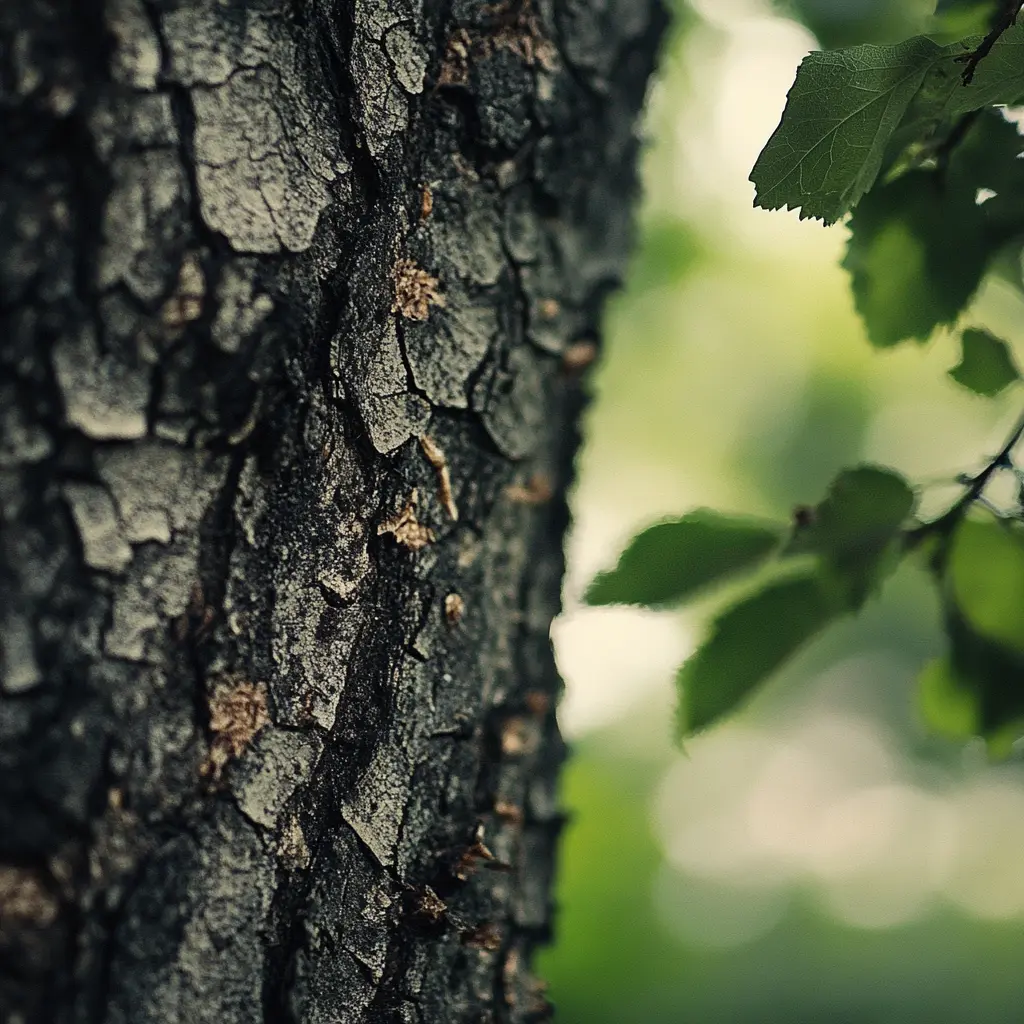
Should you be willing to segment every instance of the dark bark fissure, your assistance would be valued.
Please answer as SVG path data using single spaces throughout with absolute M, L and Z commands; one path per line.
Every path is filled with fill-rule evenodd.
M 599 338 L 599 312 L 625 261 L 638 145 L 633 131 L 664 17 L 654 0 L 352 0 L 13 0 L 0 8 L 0 920 L 0 1018 L 11 1024 L 525 1022 L 550 1013 L 529 967 L 533 948 L 550 937 L 553 855 L 562 820 L 555 784 L 563 753 L 553 711 L 560 687 L 547 630 L 559 604 L 566 502 L 586 389 L 568 349 Z

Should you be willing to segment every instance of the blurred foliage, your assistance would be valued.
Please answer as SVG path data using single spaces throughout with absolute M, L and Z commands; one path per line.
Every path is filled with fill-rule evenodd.
M 994 397 L 1021 379 L 1008 344 L 985 330 L 966 329 L 961 336 L 962 355 L 959 363 L 949 371 L 950 377 L 967 389 L 985 397 Z
M 603 576 L 601 586 L 632 586 L 634 598 L 656 606 L 681 598 L 699 601 L 683 622 L 722 621 L 721 603 L 740 603 L 817 567 L 854 585 L 843 607 L 885 586 L 856 616 L 844 615 L 797 654 L 725 724 L 674 755 L 667 733 L 668 695 L 639 698 L 631 712 L 576 742 L 563 794 L 572 814 L 562 852 L 557 944 L 539 958 L 559 1020 L 569 1024 L 761 1024 L 832 1021 L 848 1024 L 1002 1024 L 1020 1017 L 1022 912 L 1001 911 L 1019 873 L 1019 844 L 987 839 L 986 829 L 1014 823 L 1012 813 L 969 820 L 995 861 L 966 861 L 959 884 L 988 901 L 985 920 L 939 894 L 894 924 L 859 926 L 833 908 L 831 890 L 819 880 L 747 877 L 718 883 L 669 864 L 666 835 L 650 810 L 680 755 L 713 806 L 717 776 L 702 759 L 708 750 L 738 750 L 744 724 L 779 734 L 811 705 L 870 722 L 897 745 L 899 774 L 937 792 L 988 776 L 984 758 L 964 737 L 988 730 L 992 747 L 1005 754 L 1014 735 L 994 728 L 1018 715 L 1011 688 L 970 684 L 972 671 L 992 679 L 994 657 L 1016 658 L 1017 620 L 1006 613 L 1018 582 L 1019 534 L 1004 532 L 984 510 L 949 518 L 946 537 L 917 538 L 892 576 L 892 551 L 959 502 L 979 472 L 956 472 L 1004 441 L 1016 382 L 1008 377 L 1024 316 L 1018 260 L 1002 242 L 979 241 L 981 271 L 959 301 L 973 326 L 955 336 L 940 327 L 928 346 L 894 346 L 873 356 L 857 317 L 832 235 L 785 217 L 777 238 L 739 221 L 716 194 L 697 188 L 690 150 L 710 153 L 706 125 L 721 86 L 710 57 L 725 42 L 721 25 L 756 3 L 700 3 L 712 25 L 688 15 L 669 44 L 651 107 L 641 239 L 625 292 L 611 306 L 576 504 L 580 550 L 577 590 L 615 551 L 659 570 L 659 592 L 638 593 L 641 577 Z M 825 48 L 894 41 L 927 30 L 940 46 L 985 28 L 991 6 L 955 0 L 938 5 L 866 0 L 793 0 L 774 9 L 801 16 Z M 645 540 L 639 550 L 626 543 L 642 523 L 684 524 L 682 509 L 709 505 L 742 510 L 776 525 L 748 549 L 716 548 L 712 561 L 672 567 Z M 865 539 L 854 516 L 854 544 L 830 518 L 839 466 L 895 465 L 895 479 L 917 481 L 913 512 L 900 505 Z M 916 149 L 902 138 L 864 203 L 905 174 L 929 174 L 936 147 Z M 990 477 L 1004 512 L 1016 501 L 1012 473 L 1003 466 Z M 708 552 L 707 538 L 680 529 L 662 535 L 678 550 Z M 759 613 L 761 665 L 786 639 Z M 941 266 L 911 222 L 907 232 L 920 266 Z M 961 186 L 995 163 L 969 164 L 966 131 Z M 754 920 L 764 913 L 766 925 L 726 936 L 727 922 Z M 888 283 L 879 274 L 864 285 L 873 296 Z M 882 209 L 873 222 L 882 234 L 893 220 Z M 751 69 L 745 97 L 752 101 L 760 87 Z M 883 888 L 869 895 L 871 905 L 892 902 Z M 718 605 L 706 597 L 716 580 L 723 586 Z M 755 574 L 747 585 L 735 581 L 745 565 Z
M 912 34 L 925 30 L 958 38 L 985 31 L 995 7 L 994 0 L 939 0 L 937 5 L 926 0 L 787 0 L 783 0 L 777 6 L 782 12 L 800 20 L 810 28 L 825 49 L 834 49 L 864 43 L 883 43 L 903 39 Z
M 678 875 L 659 887 L 660 853 L 645 812 L 645 799 L 655 776 L 651 762 L 622 756 L 605 737 L 595 736 L 575 751 L 564 776 L 564 798 L 575 812 L 562 845 L 557 946 L 541 954 L 538 968 L 548 982 L 556 1020 L 568 1024 L 915 1024 L 1005 1024 L 1018 1019 L 1024 988 L 1020 980 L 1019 953 L 1023 933 L 1019 923 L 977 923 L 949 911 L 897 929 L 852 931 L 824 915 L 809 894 L 794 901 L 764 940 L 719 949 L 681 940 L 666 927 L 666 912 L 706 914 L 708 895 Z
M 820 505 L 796 509 L 788 542 L 777 545 L 786 525 L 758 525 L 704 510 L 650 527 L 631 541 L 615 569 L 598 576 L 585 595 L 591 605 L 626 603 L 652 608 L 689 601 L 700 591 L 731 576 L 759 569 L 775 547 L 776 562 L 807 554 L 813 565 L 750 591 L 718 615 L 708 638 L 677 673 L 679 738 L 706 727 L 732 711 L 806 643 L 844 614 L 858 612 L 903 559 L 926 550 L 934 583 L 942 596 L 950 654 L 926 672 L 927 707 L 944 722 L 960 715 L 963 692 L 974 693 L 976 730 L 992 740 L 1006 736 L 1024 714 L 1024 547 L 1015 524 L 1024 524 L 1024 469 L 1012 460 L 1024 433 L 1023 417 L 996 456 L 980 472 L 963 480 L 964 491 L 938 517 L 916 517 L 917 494 L 899 474 L 867 465 L 839 473 Z M 779 125 L 761 152 L 750 176 L 756 188 L 755 205 L 833 223 L 854 209 L 846 258 L 856 304 L 872 344 L 885 349 L 908 339 L 928 340 L 937 326 L 956 323 L 1000 249 L 1024 244 L 1022 139 L 1015 126 L 994 108 L 1024 100 L 1024 68 L 1019 64 L 1024 28 L 1007 15 L 987 33 L 942 46 L 923 34 L 889 47 L 863 43 L 841 51 L 812 52 L 800 65 Z M 969 328 L 961 337 L 962 359 L 949 373 L 959 385 L 991 398 L 1019 381 L 1007 343 L 987 332 Z M 997 509 L 985 492 L 999 473 L 1010 473 L 1021 482 L 1014 502 Z M 965 517 L 975 506 L 990 510 L 997 521 L 978 525 Z M 954 708 L 939 708 L 940 694 L 955 692 Z M 679 262 L 665 273 L 679 276 L 688 264 Z M 949 3 L 942 15 L 965 8 Z M 969 591 L 957 583 L 971 574 Z
M 920 0 L 790 0 L 789 4 L 780 4 L 781 9 L 802 21 L 814 32 L 823 47 L 831 49 L 867 42 L 880 43 L 904 38 L 920 28 L 930 11 L 927 3 Z

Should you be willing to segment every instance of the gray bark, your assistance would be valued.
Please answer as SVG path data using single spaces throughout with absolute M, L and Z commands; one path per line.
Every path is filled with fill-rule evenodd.
M 529 960 L 551 929 L 550 878 L 560 815 L 555 782 L 563 751 L 553 715 L 559 687 L 547 631 L 559 604 L 566 494 L 602 302 L 619 279 L 628 244 L 636 155 L 635 123 L 664 16 L 654 0 L 306 0 L 7 0 L 0 8 L 0 506 L 0 1019 L 13 1024 L 530 1021 L 549 1013 Z

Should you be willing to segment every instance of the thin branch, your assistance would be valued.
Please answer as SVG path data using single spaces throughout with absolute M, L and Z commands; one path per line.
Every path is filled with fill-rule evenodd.
M 909 532 L 906 537 L 908 547 L 914 547 L 926 537 L 937 532 L 947 532 L 950 527 L 958 521 L 972 504 L 982 497 L 983 492 L 996 472 L 1002 469 L 1013 468 L 1011 456 L 1014 449 L 1024 436 L 1024 414 L 1022 414 L 998 453 L 988 462 L 980 472 L 963 480 L 965 487 L 963 494 L 943 513 L 935 519 L 922 524 Z
M 998 453 L 979 473 L 972 477 L 966 491 L 961 497 L 955 507 L 965 507 L 979 497 L 995 472 L 1011 465 L 1011 454 L 1024 435 L 1024 414 L 1022 414 L 1008 438 Z
M 990 52 L 1001 36 L 1016 23 L 1017 18 L 1024 4 L 1024 0 L 1005 0 L 1004 4 L 994 17 L 991 29 L 976 49 L 970 53 L 955 59 L 966 66 L 962 74 L 962 83 L 966 86 L 970 84 L 977 68 L 980 63 Z

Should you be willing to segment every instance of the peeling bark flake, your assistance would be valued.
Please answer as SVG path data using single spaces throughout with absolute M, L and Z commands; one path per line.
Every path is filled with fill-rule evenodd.
M 420 439 L 421 446 L 427 459 L 438 475 L 438 479 L 441 503 L 452 520 L 457 521 L 459 517 L 458 510 L 453 494 L 449 468 L 445 454 L 437 444 L 429 436 L 424 434 Z
M 418 491 L 414 489 L 402 510 L 396 515 L 377 526 L 377 536 L 392 535 L 398 543 L 413 551 L 417 551 L 434 542 L 436 538 L 433 531 L 419 522 L 415 512 L 418 499 Z

